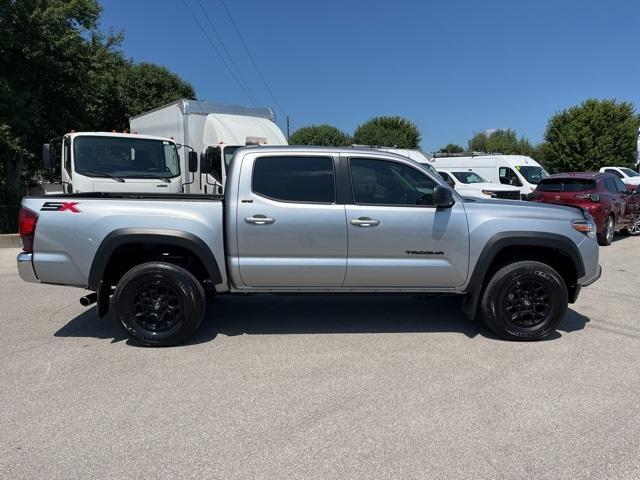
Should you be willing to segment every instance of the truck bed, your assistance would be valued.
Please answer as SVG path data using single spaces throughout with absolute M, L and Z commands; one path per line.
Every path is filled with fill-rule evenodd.
M 96 263 L 105 260 L 100 258 L 124 241 L 125 237 L 137 243 L 158 242 L 161 237 L 187 237 L 201 245 L 202 250 L 212 253 L 219 265 L 224 265 L 223 195 L 138 193 L 88 192 L 23 198 L 22 205 L 38 215 L 34 241 L 33 265 L 36 276 L 43 282 L 96 289 L 95 282 L 91 280 L 91 272 Z M 219 280 L 226 281 L 226 272 L 222 269 Z M 109 245 L 113 248 L 105 249 Z

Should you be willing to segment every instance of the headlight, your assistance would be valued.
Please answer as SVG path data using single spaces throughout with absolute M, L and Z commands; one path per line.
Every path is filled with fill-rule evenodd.
M 482 194 L 492 197 L 492 198 L 496 196 L 496 193 L 488 190 L 482 190 Z

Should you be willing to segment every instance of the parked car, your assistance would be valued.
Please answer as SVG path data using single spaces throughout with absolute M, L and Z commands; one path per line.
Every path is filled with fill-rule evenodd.
M 613 239 L 614 231 L 621 230 L 625 233 L 635 236 L 640 235 L 640 188 L 630 192 L 618 177 L 609 173 L 561 173 L 546 178 L 541 181 L 536 190 L 529 198 L 533 201 L 549 203 L 575 205 L 586 209 L 594 219 L 597 226 L 598 242 L 604 246 L 610 245 Z
M 640 184 L 640 173 L 626 167 L 614 167 L 606 166 L 608 167 L 603 167 L 598 171 L 603 172 L 612 173 L 622 180 L 622 181 L 627 187 L 631 191 L 635 190 Z
M 533 159 L 527 156 L 517 155 L 485 154 L 447 154 L 435 153 L 432 161 L 437 170 L 446 169 L 470 169 L 492 182 L 510 186 L 519 189 L 523 197 L 533 192 L 541 179 L 549 175 L 543 167 Z
M 437 172 L 447 184 L 464 196 L 489 199 L 498 199 L 521 200 L 521 194 L 519 189 L 496 183 L 489 182 L 478 174 L 470 170 L 442 169 Z
M 553 332 L 582 288 L 596 281 L 601 274 L 593 221 L 579 208 L 510 201 L 465 199 L 422 166 L 406 157 L 370 149 L 310 147 L 250 147 L 237 150 L 231 164 L 224 196 L 210 195 L 95 193 L 23 198 L 19 224 L 24 250 L 17 258 L 18 270 L 23 280 L 83 287 L 95 292 L 82 298 L 85 305 L 96 302 L 100 317 L 111 308 L 115 320 L 131 338 L 147 346 L 170 345 L 186 340 L 200 326 L 206 306 L 205 290 L 217 294 L 266 292 L 275 293 L 429 293 L 463 296 L 465 312 L 473 318 L 478 310 L 489 327 L 506 339 L 537 340 Z M 200 168 L 211 172 L 210 164 Z

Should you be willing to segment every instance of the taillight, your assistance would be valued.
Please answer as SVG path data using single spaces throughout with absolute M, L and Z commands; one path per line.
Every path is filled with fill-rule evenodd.
M 26 208 L 22 207 L 19 212 L 19 216 L 18 220 L 19 226 L 19 235 L 21 238 L 24 252 L 31 253 L 33 252 L 33 243 L 36 225 L 39 216 L 34 212 Z
M 587 194 L 575 195 L 575 198 L 582 199 L 588 199 L 593 202 L 599 202 L 600 200 L 600 198 L 598 194 L 592 193 L 591 194 Z

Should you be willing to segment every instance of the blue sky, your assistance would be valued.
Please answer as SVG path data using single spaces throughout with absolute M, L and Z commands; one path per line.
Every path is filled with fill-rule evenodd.
M 357 125 L 376 115 L 401 115 L 414 121 L 422 131 L 424 151 L 433 151 L 450 142 L 464 144 L 474 132 L 492 128 L 512 128 L 536 143 L 542 139 L 548 118 L 555 112 L 592 97 L 631 101 L 640 108 L 640 0 L 581 0 L 387 1 L 225 0 L 250 49 L 282 109 L 290 116 L 292 130 L 310 124 L 329 123 L 351 133 Z M 125 32 L 124 53 L 135 60 L 162 64 L 195 86 L 198 98 L 226 103 L 248 105 L 250 101 L 225 68 L 180 0 L 156 0 L 152 2 L 133 2 L 129 0 L 103 0 L 102 28 Z M 248 59 L 219 0 L 200 0 L 259 104 L 276 108 Z M 186 0 L 213 40 L 217 41 L 196 0 Z M 279 124 L 283 126 L 282 113 L 277 110 Z

